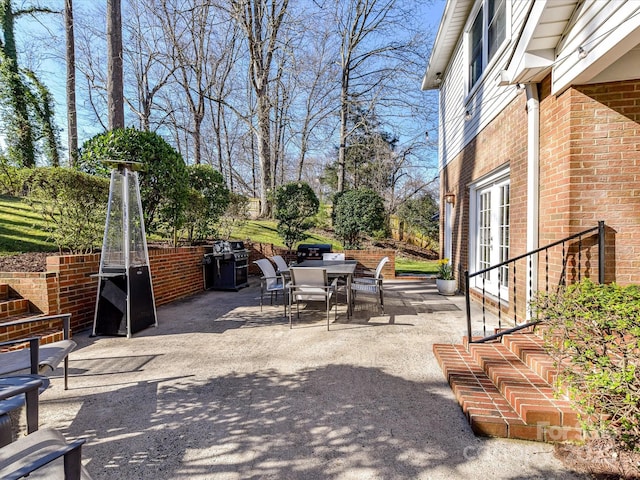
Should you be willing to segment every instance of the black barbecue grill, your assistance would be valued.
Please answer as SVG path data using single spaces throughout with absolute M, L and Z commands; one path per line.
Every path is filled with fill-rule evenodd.
M 300 263 L 306 260 L 322 260 L 324 253 L 332 253 L 332 248 L 331 244 L 300 244 L 297 249 L 297 262 Z
M 236 290 L 248 286 L 248 266 L 249 252 L 244 246 L 243 241 L 216 241 L 210 248 L 210 252 L 205 253 L 203 260 L 204 288 L 208 290 Z

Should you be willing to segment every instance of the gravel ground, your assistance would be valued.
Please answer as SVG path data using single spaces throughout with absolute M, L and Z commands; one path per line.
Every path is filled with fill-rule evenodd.
M 463 298 L 438 296 L 433 285 L 422 282 L 386 282 L 386 315 L 379 315 L 371 297 L 359 299 L 355 316 L 348 322 L 343 308 L 329 332 L 318 305 L 303 309 L 302 318 L 290 329 L 282 314 L 282 306 L 259 307 L 259 291 L 253 278 L 253 285 L 238 292 L 206 292 L 158 309 L 159 326 L 136 334 L 133 338 L 90 337 L 86 332 L 75 335 L 80 347 L 71 354 L 70 390 L 64 392 L 59 370 L 41 399 L 41 425 L 58 428 L 69 438 L 87 438 L 83 453 L 84 463 L 94 479 L 482 479 L 567 479 L 586 478 L 570 472 L 553 456 L 554 446 L 540 443 L 474 437 L 433 356 L 431 345 L 437 342 L 460 342 L 465 329 Z

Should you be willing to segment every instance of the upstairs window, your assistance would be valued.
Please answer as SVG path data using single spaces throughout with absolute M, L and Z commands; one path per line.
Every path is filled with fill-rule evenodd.
M 507 26 L 506 0 L 482 0 L 481 5 L 476 14 L 467 33 L 469 46 L 469 71 L 470 89 L 475 85 L 490 62 L 495 55 L 506 38 Z

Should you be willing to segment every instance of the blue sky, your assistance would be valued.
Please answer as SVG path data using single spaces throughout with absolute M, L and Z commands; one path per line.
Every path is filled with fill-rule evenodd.
M 63 158 L 67 158 L 66 147 L 67 143 L 66 132 L 66 107 L 65 88 L 66 76 L 64 56 L 63 16 L 62 11 L 58 14 L 41 14 L 36 17 L 26 17 L 18 19 L 16 23 L 16 31 L 19 48 L 19 60 L 22 64 L 34 69 L 51 91 L 55 101 L 54 109 L 56 116 L 56 122 L 60 130 L 61 144 L 64 150 Z M 432 29 L 434 38 L 445 5 L 447 0 L 435 0 L 424 6 L 425 28 Z M 79 138 L 80 143 L 101 131 L 101 127 L 78 116 Z M 82 14 L 82 9 L 95 3 L 91 0 L 74 0 L 74 9 L 77 16 Z M 77 85 L 85 81 L 84 76 L 78 71 L 76 78 Z M 79 113 L 82 108 L 81 104 L 84 99 L 79 96 L 77 100 Z M 438 95 L 434 92 L 425 92 L 425 102 L 429 96 Z M 430 139 L 435 139 L 438 131 L 430 131 Z M 48 2 L 56 7 L 63 2 Z M 58 36 L 57 41 L 52 41 L 51 36 Z M 421 87 L 417 83 L 416 90 Z

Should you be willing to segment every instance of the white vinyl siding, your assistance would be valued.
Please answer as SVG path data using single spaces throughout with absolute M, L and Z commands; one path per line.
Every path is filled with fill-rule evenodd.
M 468 40 L 462 35 L 444 75 L 440 89 L 439 102 L 439 157 L 441 170 L 452 159 L 459 155 L 465 146 L 509 104 L 519 94 L 515 87 L 501 87 L 495 79 L 500 71 L 505 68 L 511 51 L 511 32 L 518 32 L 522 26 L 529 7 L 529 1 L 515 0 L 505 0 L 507 16 L 507 37 L 508 47 L 502 49 L 492 61 L 471 94 L 467 90 L 468 73 L 469 65 L 465 50 Z M 470 120 L 465 120 L 465 111 L 470 111 Z

